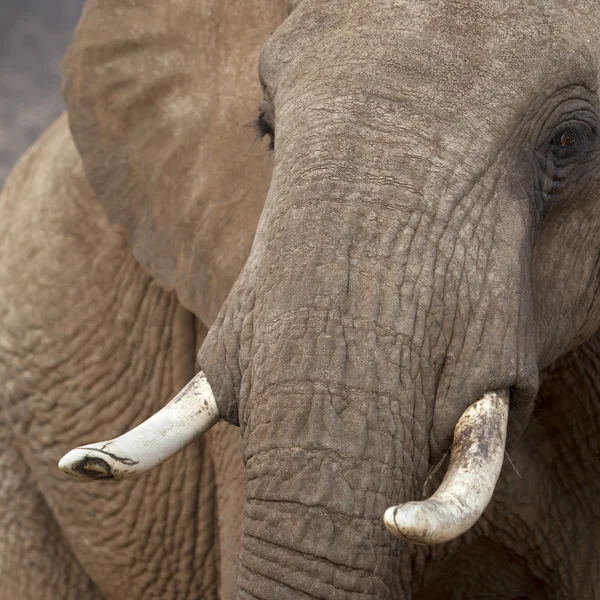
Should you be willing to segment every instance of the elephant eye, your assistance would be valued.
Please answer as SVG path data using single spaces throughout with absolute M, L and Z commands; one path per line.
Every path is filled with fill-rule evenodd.
M 273 127 L 267 119 L 265 114 L 261 109 L 257 118 L 253 123 L 253 125 L 259 139 L 263 139 L 265 136 L 269 136 L 270 140 L 269 146 L 269 150 L 272 151 L 274 150 L 275 137 Z
M 573 143 L 573 138 L 570 134 L 566 133 L 563 133 L 560 138 L 560 144 L 562 148 L 570 147 Z
M 559 163 L 571 162 L 571 159 L 581 159 L 586 155 L 590 147 L 593 134 L 592 128 L 588 125 L 584 123 L 578 123 L 573 125 L 569 125 L 558 130 L 554 135 L 549 145 L 549 149 Z
M 594 148 L 595 128 L 582 120 L 572 120 L 558 126 L 540 149 L 538 167 L 538 181 L 545 206 L 550 206 L 560 198 L 564 198 L 577 185 L 594 155 Z

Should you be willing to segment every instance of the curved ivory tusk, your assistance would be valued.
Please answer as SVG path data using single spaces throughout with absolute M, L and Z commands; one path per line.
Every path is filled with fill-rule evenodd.
M 504 390 L 500 392 L 490 392 L 465 410 L 455 428 L 450 462 L 447 473 L 435 494 L 427 500 L 410 502 L 388 508 L 384 514 L 384 523 L 391 533 L 408 541 L 424 544 L 438 544 L 454 539 L 470 528 L 479 518 L 491 499 L 503 463 L 508 415 L 508 392 Z
M 161 464 L 179 452 L 197 437 L 207 431 L 220 419 L 218 409 L 209 384 L 203 373 L 199 372 L 176 397 L 158 412 L 130 431 L 115 439 L 86 445 L 72 450 L 61 459 L 58 466 L 64 472 L 73 477 L 95 479 L 125 479 L 144 473 Z

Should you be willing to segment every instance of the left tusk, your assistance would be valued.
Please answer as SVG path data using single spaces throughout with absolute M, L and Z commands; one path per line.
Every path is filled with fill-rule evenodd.
M 436 544 L 450 541 L 467 531 L 479 518 L 490 501 L 503 464 L 507 428 L 509 395 L 507 389 L 499 392 L 490 392 L 466 409 L 456 425 L 448 470 L 440 486 L 434 495 L 426 500 L 409 502 L 388 508 L 384 514 L 384 522 L 388 530 L 396 536 L 415 543 L 426 544 Z
M 210 429 L 220 418 L 217 406 L 209 384 L 203 373 L 199 372 L 174 399 L 158 412 L 132 430 L 117 438 L 76 448 L 65 455 L 60 461 L 58 466 L 65 473 L 78 478 L 99 479 L 125 479 L 144 473 L 161 464 L 182 450 L 196 438 Z

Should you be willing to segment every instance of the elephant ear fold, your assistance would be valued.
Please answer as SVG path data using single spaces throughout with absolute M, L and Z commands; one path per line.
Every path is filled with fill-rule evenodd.
M 264 146 L 255 142 L 254 133 L 247 125 L 256 115 L 261 96 L 257 73 L 257 56 L 264 42 L 286 16 L 286 3 L 230 0 L 179 0 L 152 3 L 145 0 L 88 0 L 63 64 L 63 93 L 68 109 L 70 127 L 89 181 L 111 222 L 123 230 L 139 263 L 167 289 L 175 289 L 181 302 L 207 323 L 212 322 L 247 257 L 270 179 L 270 160 Z

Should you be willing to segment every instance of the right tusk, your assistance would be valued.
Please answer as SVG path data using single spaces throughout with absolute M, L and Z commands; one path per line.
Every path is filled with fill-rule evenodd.
M 220 418 L 218 409 L 209 384 L 203 373 L 199 372 L 174 399 L 158 412 L 130 431 L 115 439 L 86 445 L 72 450 L 61 459 L 58 466 L 64 472 L 74 477 L 92 479 L 125 479 L 144 473 L 161 464 L 182 450 L 196 438 L 210 429 Z
M 503 464 L 507 426 L 509 393 L 505 390 L 500 392 L 490 392 L 466 409 L 456 425 L 448 470 L 440 486 L 433 496 L 426 500 L 409 502 L 388 508 L 384 514 L 384 522 L 389 531 L 396 536 L 415 543 L 434 544 L 450 541 L 467 531 L 479 518 L 490 501 Z

